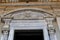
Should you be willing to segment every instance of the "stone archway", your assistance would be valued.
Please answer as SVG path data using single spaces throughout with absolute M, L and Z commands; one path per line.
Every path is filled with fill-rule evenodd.
M 13 40 L 13 36 L 12 35 L 15 35 L 13 34 L 15 29 L 13 27 L 11 27 L 10 23 L 17 23 L 17 22 L 19 23 L 20 22 L 22 23 L 23 22 L 23 24 L 22 25 L 24 25 L 24 22 L 23 21 L 21 22 L 21 20 L 32 20 L 32 23 L 33 21 L 37 20 L 36 22 L 38 22 L 41 25 L 41 23 L 42 23 L 42 25 L 44 25 L 44 23 L 47 23 L 42 29 L 46 30 L 44 32 L 45 37 L 44 40 L 49 40 L 49 38 L 48 38 L 49 36 L 48 36 L 48 32 L 46 28 L 48 27 L 50 33 L 53 32 L 52 34 L 54 33 L 54 28 L 52 24 L 52 22 L 54 20 L 54 15 L 50 13 L 43 11 L 43 10 L 39 10 L 39 9 L 31 9 L 29 8 L 29 9 L 27 9 L 25 8 L 25 9 L 21 9 L 10 13 L 10 12 L 8 14 L 4 15 L 3 19 L 5 21 L 5 27 L 7 25 L 7 26 L 10 25 L 10 35 L 9 37 L 8 40 Z M 53 34 L 53 36 L 50 36 L 50 38 L 51 40 L 56 40 Z M 51 37 L 54 37 L 54 39 L 51 39 Z M 28 23 L 28 22 L 31 22 L 31 21 L 28 21 L 28 22 L 26 21 Z M 29 23 L 29 25 L 32 25 Z M 22 28 L 23 30 L 24 28 Z M 12 31 L 11 29 L 13 29 Z M 16 25 L 18 26 L 17 24 Z M 36 25 L 38 26 L 37 24 Z M 47 35 L 47 38 L 46 35 Z M 9 24 L 7 25 L 7 24 Z M 48 26 L 47 25 L 48 24 Z M 51 30 L 51 29 L 53 29 Z M 20 20 L 20 21 L 19 20 Z M 39 21 L 40 20 L 40 21 Z M 42 21 L 42 22 L 41 22 Z M 35 22 L 34 22 L 35 23 Z M 27 24 L 28 25 L 28 24 Z M 45 26 L 46 26 L 46 27 Z M 38 28 L 38 27 L 37 27 Z M 40 28 L 41 28 L 41 27 Z M 28 28 L 29 29 L 29 28 Z M 45 28 L 45 29 L 44 28 Z M 6 29 L 5 29 L 6 30 Z M 4 31 L 5 32 L 5 31 Z M 12 32 L 12 33 L 11 32 Z M 46 32 L 47 32 L 47 33 Z M 7 34 L 6 34 L 7 35 Z M 51 34 L 50 34 L 51 35 Z M 7 40 L 7 39 L 6 40 Z

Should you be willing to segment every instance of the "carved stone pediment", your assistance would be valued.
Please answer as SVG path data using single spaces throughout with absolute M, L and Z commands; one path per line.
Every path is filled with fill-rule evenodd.
M 22 10 L 24 11 L 19 11 L 13 12 L 10 14 L 4 16 L 7 17 L 13 17 L 15 19 L 43 19 L 45 17 L 51 17 L 53 16 L 45 12 L 40 11 L 39 13 L 39 11 L 31 10 Z

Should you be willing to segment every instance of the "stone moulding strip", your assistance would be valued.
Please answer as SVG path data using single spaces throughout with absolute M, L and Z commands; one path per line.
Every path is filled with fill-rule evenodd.
M 0 3 L 0 6 L 44 6 L 55 5 L 59 5 L 59 4 L 51 2 L 47 3 L 39 3 L 35 2 L 37 3 Z

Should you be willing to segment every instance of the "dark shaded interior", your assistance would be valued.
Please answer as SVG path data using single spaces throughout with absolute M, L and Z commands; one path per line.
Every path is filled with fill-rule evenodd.
M 44 40 L 43 34 L 43 30 L 15 30 L 14 36 L 14 40 Z

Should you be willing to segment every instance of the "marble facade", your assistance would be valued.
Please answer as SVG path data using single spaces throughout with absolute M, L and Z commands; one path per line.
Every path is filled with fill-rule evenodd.
M 42 10 L 38 10 L 38 9 L 32 9 L 32 8 L 28 8 L 26 9 L 25 7 L 24 9 L 20 9 L 20 10 L 15 11 L 5 15 L 3 15 L 2 19 L 3 21 L 1 21 L 5 23 L 2 29 L 3 32 L 2 34 L 1 40 L 13 40 L 14 31 L 16 29 L 18 30 L 18 29 L 39 29 L 39 28 L 42 28 L 44 30 L 44 40 L 57 40 L 56 33 L 55 31 L 57 31 L 55 30 L 53 23 L 55 19 L 55 15 L 52 14 L 52 13 L 49 13 Z M 25 25 L 25 23 L 28 23 Z M 27 27 L 27 26 L 30 26 L 30 27 Z M 8 36 L 8 34 L 10 35 Z M 33 26 L 32 23 L 33 23 Z M 40 26 L 40 27 L 37 27 Z M 26 21 L 26 20 L 28 20 Z M 28 25 L 28 24 L 30 24 Z M 16 27 L 16 26 L 18 26 Z M 21 27 L 21 26 L 23 26 Z M 24 26 L 26 26 L 24 27 Z M 11 32 L 13 32 L 11 33 Z M 30 21 L 31 20 L 31 21 Z M 36 20 L 37 20 L 37 21 Z M 39 21 L 40 20 L 40 21 Z M 32 26 L 31 26 L 32 25 Z

